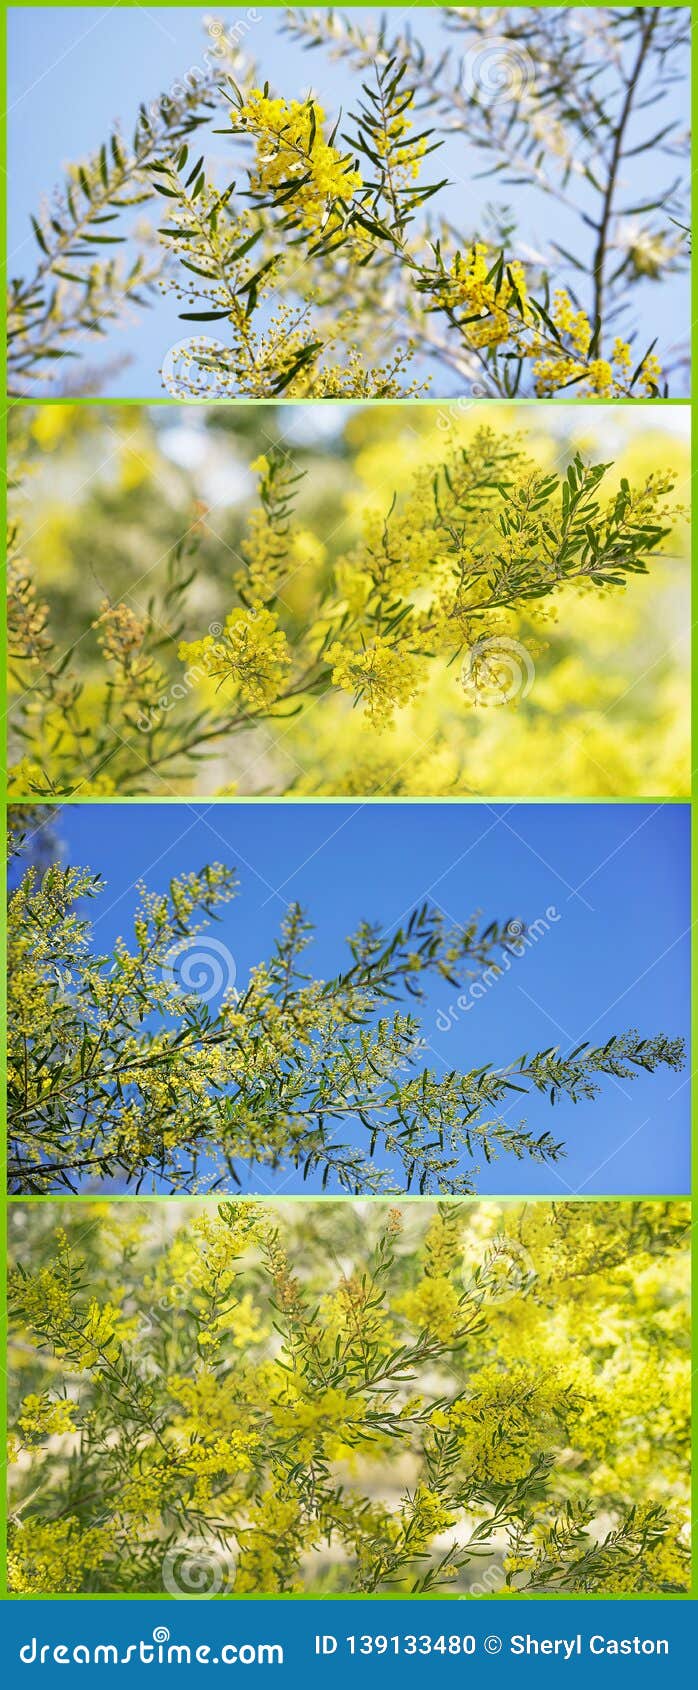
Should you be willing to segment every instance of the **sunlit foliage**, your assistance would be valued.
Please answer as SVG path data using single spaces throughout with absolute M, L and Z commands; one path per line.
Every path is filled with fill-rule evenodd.
M 162 366 L 165 384 L 178 397 L 395 397 L 424 390 L 435 374 L 435 392 L 621 398 L 666 396 L 673 374 L 685 392 L 685 356 L 663 326 L 660 300 L 650 341 L 638 339 L 635 295 L 686 264 L 686 141 L 671 100 L 688 67 L 688 8 L 652 7 L 536 10 L 529 8 L 442 8 L 444 52 L 430 53 L 421 41 L 418 8 L 406 25 L 394 7 L 384 18 L 292 9 L 273 15 L 274 26 L 315 51 L 319 93 L 271 88 L 264 71 L 220 24 L 214 26 L 205 72 L 185 79 L 179 92 L 142 107 L 133 137 L 114 131 L 96 152 L 69 168 L 62 190 L 32 223 L 40 254 L 35 276 L 10 284 L 10 378 L 20 394 L 53 377 L 129 305 L 142 306 L 157 284 L 176 293 L 187 335 Z M 325 109 L 321 53 L 340 59 L 352 78 L 353 104 L 348 111 Z M 145 201 L 163 211 L 131 266 L 110 255 L 135 237 L 129 210 Z M 440 149 L 461 134 L 467 155 L 456 172 L 466 202 L 455 225 Z M 474 228 L 468 215 L 468 174 L 513 195 L 513 205 L 491 204 Z M 539 199 L 546 238 L 543 254 L 517 225 L 517 194 Z M 666 165 L 666 177 L 649 195 L 642 184 L 642 155 Z M 577 247 L 573 253 L 555 239 L 560 205 L 573 218 Z M 216 154 L 229 143 L 223 176 L 209 159 L 210 127 L 215 118 Z
M 449 409 L 363 410 L 349 417 L 326 452 L 284 444 L 289 412 L 230 422 L 216 409 L 206 415 L 218 477 L 257 477 L 257 501 L 219 514 L 197 498 L 197 475 L 175 470 L 148 415 L 129 409 L 102 417 L 59 406 L 15 418 L 14 466 L 25 483 L 14 500 L 9 606 L 13 789 L 16 796 L 207 791 L 443 793 L 680 793 L 686 790 L 685 587 L 675 560 L 684 550 L 685 445 L 670 434 L 641 436 L 613 463 L 593 448 L 593 423 L 561 445 L 527 414 L 525 427 L 499 410 L 488 425 Z M 76 504 L 57 493 L 63 479 L 77 488 Z M 34 484 L 42 476 L 41 519 L 35 520 Z M 186 437 L 185 411 L 175 421 Z
M 14 1206 L 11 1219 L 16 1264 L 9 1280 L 13 1363 L 10 1587 L 21 1594 L 72 1591 L 242 1595 L 265 1593 L 679 1593 L 687 1589 L 690 1360 L 687 1313 L 689 1208 L 683 1202 L 626 1202 L 405 1205 L 339 1203 L 183 1205 Z
M 554 1164 L 565 1151 L 550 1129 L 520 1117 L 524 1100 L 590 1104 L 606 1077 L 626 1081 L 664 1065 L 680 1071 L 684 1060 L 683 1042 L 665 1034 L 618 1033 L 597 1047 L 584 1040 L 571 1050 L 549 1047 L 494 1063 L 486 1050 L 471 1072 L 444 1072 L 430 1064 L 417 1012 L 430 976 L 456 987 L 477 975 L 490 985 L 521 941 L 522 922 L 449 921 L 427 901 L 389 932 L 364 920 L 356 928 L 332 976 L 319 978 L 312 967 L 313 925 L 298 904 L 290 904 L 271 956 L 257 960 L 246 979 L 231 983 L 231 951 L 200 928 L 236 895 L 237 875 L 218 862 L 172 880 L 166 893 L 139 887 L 131 934 L 118 940 L 111 955 L 97 953 L 83 904 L 103 891 L 100 877 L 83 868 L 53 863 L 43 872 L 31 863 L 11 896 L 9 912 L 9 1181 L 13 1193 L 107 1188 L 114 1179 L 126 1188 L 207 1191 L 221 1184 L 228 1191 L 271 1170 L 299 1177 L 318 1176 L 323 1189 L 353 1192 L 473 1192 L 480 1166 L 502 1157 Z

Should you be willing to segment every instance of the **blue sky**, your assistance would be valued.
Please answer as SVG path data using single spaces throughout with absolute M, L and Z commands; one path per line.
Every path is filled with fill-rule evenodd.
M 66 859 L 101 871 L 108 889 L 88 910 L 95 921 L 95 948 L 108 951 L 118 934 L 128 935 L 137 878 L 163 890 L 173 874 L 219 859 L 238 868 L 242 891 L 213 930 L 234 959 L 238 987 L 243 988 L 249 967 L 268 954 L 286 904 L 297 898 L 316 922 L 320 932 L 310 955 L 314 971 L 326 977 L 345 961 L 344 939 L 364 916 L 389 928 L 428 895 L 457 922 L 479 909 L 485 921 L 519 917 L 539 934 L 491 988 L 459 1011 L 452 989 L 433 982 L 420 1012 L 433 1066 L 445 1069 L 511 1061 L 523 1052 L 559 1043 L 567 1050 L 585 1038 L 596 1044 L 633 1026 L 643 1034 L 689 1034 L 689 810 L 681 805 L 302 804 L 216 803 L 64 806 L 59 826 Z M 567 1141 L 568 1155 L 555 1171 L 503 1160 L 481 1175 L 480 1190 L 500 1194 L 598 1194 L 687 1191 L 689 1167 L 689 1075 L 662 1070 L 629 1083 L 607 1080 L 597 1103 L 552 1107 L 544 1100 L 520 1100 L 530 1124 Z M 295 1181 L 250 1189 L 300 1190 Z
M 203 29 L 204 9 L 149 6 L 9 8 L 9 233 L 10 273 L 27 275 L 38 257 L 28 216 L 60 180 L 62 165 L 99 147 L 110 125 L 119 120 L 131 131 L 141 99 L 149 103 L 201 62 L 208 41 Z M 481 222 L 482 208 L 492 200 L 514 206 L 521 239 L 535 252 L 548 251 L 550 238 L 579 251 L 579 218 L 526 189 L 473 179 L 488 161 L 460 135 L 429 160 L 435 181 L 447 175 L 452 184 L 443 207 L 469 236 Z M 215 13 L 229 26 L 245 26 L 244 47 L 261 65 L 270 82 L 289 97 L 302 97 L 313 83 L 321 87 L 327 110 L 351 106 L 357 90 L 356 78 L 321 52 L 307 53 L 275 29 L 274 8 L 237 8 Z M 127 368 L 114 371 L 103 391 L 111 395 L 146 397 L 163 393 L 157 373 L 164 355 L 186 332 L 173 297 L 165 297 L 148 312 L 134 314 L 126 337 L 118 330 L 87 349 L 86 358 L 92 366 L 122 354 L 127 341 L 131 359 Z M 688 278 L 680 276 L 645 285 L 639 297 L 638 326 L 642 351 L 655 333 L 658 315 L 680 340 L 688 323 Z M 674 161 L 644 153 L 627 164 L 627 205 L 647 200 L 674 174 Z M 413 29 L 429 49 L 438 50 L 449 42 L 436 11 L 409 8 Z M 653 108 L 639 123 L 688 122 L 687 89 L 676 87 L 669 107 Z M 211 135 L 206 144 L 207 159 L 228 181 L 233 150 L 225 137 Z M 381 16 L 379 8 L 361 8 L 364 19 Z M 653 131 L 639 128 L 631 134 L 634 143 Z M 143 210 L 156 225 L 160 215 L 147 205 Z

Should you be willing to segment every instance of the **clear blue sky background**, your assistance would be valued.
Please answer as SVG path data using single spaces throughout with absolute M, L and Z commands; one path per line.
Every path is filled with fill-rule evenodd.
M 9 273 L 28 275 L 38 258 L 28 216 L 60 180 L 62 165 L 97 149 L 117 118 L 130 133 L 141 99 L 148 104 L 201 61 L 208 40 L 203 29 L 204 8 L 132 7 L 9 8 Z M 482 209 L 490 201 L 514 206 L 520 237 L 535 251 L 547 253 L 552 238 L 574 251 L 580 250 L 581 226 L 577 217 L 530 190 L 474 180 L 490 157 L 453 137 L 430 161 L 434 181 L 447 174 L 452 183 L 443 207 L 468 238 L 481 224 Z M 189 329 L 178 318 L 174 296 L 166 296 L 148 313 L 135 312 L 126 334 L 118 330 L 86 348 L 85 359 L 94 367 L 130 350 L 131 364 L 110 377 L 102 391 L 110 395 L 146 397 L 163 393 L 157 372 L 166 353 Z M 304 97 L 313 83 L 322 90 L 326 109 L 350 108 L 357 93 L 357 77 L 319 51 L 310 53 L 277 32 L 273 8 L 265 8 L 243 42 L 274 87 L 289 97 Z M 679 343 L 688 331 L 688 278 L 681 276 L 643 285 L 638 297 L 638 345 L 642 351 L 657 331 L 658 320 Z M 628 192 L 624 205 L 648 201 L 675 173 L 675 161 L 645 153 L 625 165 Z M 674 88 L 670 101 L 640 116 L 630 138 L 634 144 L 673 118 L 688 125 L 687 84 Z M 433 52 L 454 41 L 444 30 L 436 9 L 408 8 L 413 31 Z M 212 135 L 206 142 L 207 159 L 221 180 L 229 180 L 232 159 L 242 156 L 225 137 Z M 243 21 L 251 8 L 213 10 L 228 27 Z M 156 225 L 161 219 L 156 206 L 138 208 Z M 360 8 L 365 19 L 380 17 L 381 8 Z M 435 391 L 444 394 L 444 375 L 439 375 Z M 585 208 L 596 207 L 591 196 Z
M 560 918 L 446 1031 L 440 1030 L 457 994 L 444 984 L 431 983 L 421 1013 L 434 1067 L 446 1069 L 507 1061 L 558 1042 L 566 1050 L 585 1038 L 596 1044 L 625 1029 L 687 1035 L 689 1019 L 689 807 L 672 805 L 268 804 L 64 806 L 59 824 L 67 859 L 102 872 L 108 890 L 91 906 L 97 949 L 108 950 L 119 933 L 128 938 L 137 878 L 163 890 L 172 875 L 218 859 L 238 867 L 242 891 L 213 930 L 234 956 L 238 988 L 243 989 L 249 967 L 269 954 L 285 906 L 297 898 L 320 927 L 311 955 L 313 970 L 324 977 L 347 961 L 343 941 L 364 916 L 389 928 L 429 895 L 457 922 L 481 909 L 484 920 L 520 917 L 530 925 L 553 907 Z M 530 1125 L 566 1140 L 569 1152 L 557 1172 L 504 1159 L 482 1175 L 481 1190 L 503 1194 L 687 1192 L 689 1186 L 689 1075 L 660 1070 L 628 1082 L 606 1081 L 597 1103 L 551 1107 L 544 1099 L 519 1100 L 512 1119 L 526 1112 Z M 317 1188 L 294 1181 L 273 1186 L 286 1193 Z

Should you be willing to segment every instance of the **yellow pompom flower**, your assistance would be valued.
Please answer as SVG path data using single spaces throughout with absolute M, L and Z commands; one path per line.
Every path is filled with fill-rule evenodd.
M 412 654 L 377 636 L 361 650 L 353 650 L 339 641 L 332 642 L 327 651 L 327 661 L 332 667 L 332 680 L 334 684 L 362 698 L 368 715 L 374 724 L 381 725 L 389 720 L 395 709 L 408 703 L 418 692 L 421 682 L 418 661 Z
M 208 634 L 202 640 L 180 643 L 178 655 L 181 661 L 193 668 L 201 665 L 206 675 L 218 681 L 232 684 L 242 701 L 253 709 L 262 709 L 274 703 L 283 691 L 292 663 L 285 633 L 279 628 L 276 615 L 267 609 L 249 610 L 239 607 L 228 614 L 223 635 L 218 638 Z

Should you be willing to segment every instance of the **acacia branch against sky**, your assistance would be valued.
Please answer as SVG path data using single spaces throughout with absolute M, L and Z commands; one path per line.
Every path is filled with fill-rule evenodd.
M 215 1181 L 252 1192 L 455 1190 L 574 1193 L 686 1187 L 689 1086 L 684 1072 L 688 941 L 687 814 L 683 807 L 587 807 L 561 806 L 463 807 L 434 806 L 217 806 L 214 811 L 156 805 L 120 808 L 118 843 L 109 806 L 63 807 L 48 834 L 40 814 L 13 812 L 29 836 L 15 872 L 10 941 L 11 1130 L 10 1178 L 14 1191 L 119 1188 L 209 1190 Z
M 12 357 L 16 390 L 36 395 L 51 378 L 60 388 L 155 395 L 166 385 L 174 395 L 380 397 L 423 391 L 428 378 L 434 394 L 556 393 L 565 397 L 686 395 L 688 318 L 686 141 L 688 85 L 687 8 L 419 9 L 388 8 L 380 15 L 366 8 L 341 14 L 267 8 L 205 28 L 203 15 L 186 8 L 120 9 L 111 14 L 16 9 L 11 34 L 11 273 L 20 278 L 12 307 Z M 46 97 L 69 65 L 81 98 L 60 105 Z M 69 157 L 75 159 L 56 198 L 42 201 Z M 124 127 L 105 127 L 105 112 Z

